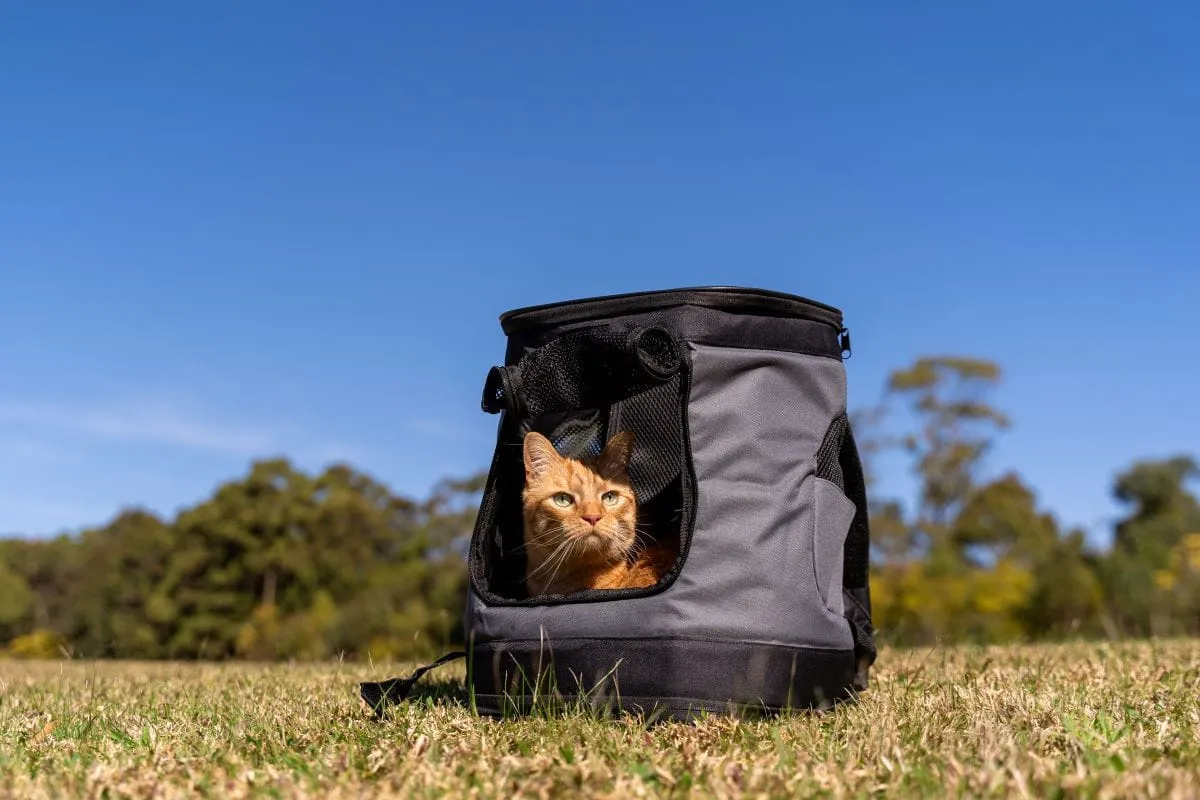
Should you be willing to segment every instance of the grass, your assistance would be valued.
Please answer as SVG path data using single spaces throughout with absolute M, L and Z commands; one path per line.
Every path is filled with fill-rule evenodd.
M 193 796 L 230 797 L 561 797 L 731 797 L 878 796 L 1200 797 L 1200 641 L 884 651 L 862 702 L 827 713 L 748 723 L 714 718 L 691 724 L 643 725 L 637 718 L 606 722 L 583 714 L 490 722 L 473 717 L 464 705 L 460 664 L 427 676 L 430 689 L 377 723 L 357 700 L 357 683 L 407 671 L 393 666 L 154 664 L 79 662 L 0 662 L 0 796 L 60 797 Z

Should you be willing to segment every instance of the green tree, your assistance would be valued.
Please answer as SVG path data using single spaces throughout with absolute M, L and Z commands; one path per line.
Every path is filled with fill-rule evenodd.
M 1086 550 L 1082 532 L 1074 531 L 1064 538 L 1054 517 L 1037 509 L 1035 493 L 1014 473 L 1009 473 L 972 491 L 953 524 L 953 538 L 978 568 L 1004 563 L 1027 574 L 1031 581 L 1029 594 L 1020 608 L 1009 609 L 1025 636 L 1065 635 L 1096 631 L 1101 607 L 1101 590 L 1093 559 Z
M 34 605 L 34 595 L 23 576 L 12 569 L 4 560 L 0 560 L 0 644 L 13 638 L 22 631 L 22 623 L 27 622 Z
M 1178 456 L 1167 459 L 1137 462 L 1117 478 L 1113 491 L 1115 498 L 1127 507 L 1127 513 L 1116 525 L 1112 552 L 1104 564 L 1104 579 L 1107 601 L 1107 614 L 1118 631 L 1134 635 L 1164 635 L 1195 630 L 1195 619 L 1179 615 L 1160 576 L 1170 572 L 1173 558 L 1187 558 L 1178 554 L 1186 536 L 1200 531 L 1200 502 L 1188 488 L 1188 482 L 1200 476 L 1200 467 L 1192 457 Z
M 84 532 L 76 545 L 78 559 L 86 568 L 78 570 L 65 588 L 71 611 L 64 631 L 72 643 L 75 654 L 87 657 L 155 658 L 159 656 L 170 629 L 170 620 L 156 618 L 149 604 L 155 588 L 164 576 L 167 563 L 175 544 L 172 528 L 154 514 L 142 510 L 130 509 L 122 512 L 105 527 Z
M 318 585 L 310 523 L 314 504 L 312 480 L 281 458 L 255 462 L 246 478 L 222 485 L 209 500 L 181 513 L 176 521 L 177 549 L 170 559 L 163 582 L 156 588 L 156 607 L 177 621 L 167 647 L 168 654 L 183 657 L 224 658 L 235 654 L 241 629 L 262 609 L 258 616 L 281 617 L 306 610 Z
M 878 505 L 873 533 L 881 533 L 876 552 L 884 558 L 873 580 L 873 602 L 881 631 L 899 641 L 926 642 L 940 637 L 990 639 L 1012 635 L 1011 609 L 1023 605 L 1031 578 L 1019 565 L 1002 560 L 985 567 L 972 558 L 968 540 L 956 534 L 954 523 L 974 493 L 982 461 L 995 434 L 1008 426 L 1007 417 L 986 402 L 987 393 L 1000 382 L 1000 367 L 989 361 L 962 357 L 926 357 L 890 373 L 884 405 L 903 404 L 911 427 L 886 442 L 901 449 L 911 460 L 919 485 L 914 512 L 906 516 L 898 503 Z
M 44 630 L 66 638 L 73 626 L 77 603 L 71 591 L 84 567 L 77 539 L 65 535 L 49 539 L 17 539 L 0 542 L 1 560 L 9 570 L 20 577 L 31 594 L 31 602 L 23 617 L 25 621 L 20 631 Z
M 973 358 L 930 356 L 890 374 L 886 402 L 904 404 L 911 427 L 899 434 L 875 435 L 876 452 L 898 446 L 910 459 L 919 482 L 914 512 L 908 516 L 898 501 L 874 501 L 872 523 L 874 563 L 873 597 L 881 630 L 899 641 L 926 642 L 938 639 L 988 641 L 1094 631 L 1100 602 L 1099 582 L 1080 533 L 1064 538 L 1054 517 L 1037 509 L 1035 493 L 1014 472 L 982 483 L 982 466 L 996 436 L 1010 426 L 1007 416 L 988 402 L 988 394 L 1000 383 L 1001 371 L 995 363 Z M 878 423 L 882 415 L 877 411 L 863 416 Z
M 1001 382 L 1001 370 L 995 363 L 980 359 L 960 357 L 924 357 L 908 367 L 890 373 L 887 390 L 890 398 L 907 403 L 916 429 L 902 437 L 903 446 L 912 458 L 920 481 L 917 526 L 929 537 L 932 547 L 945 545 L 946 525 L 974 488 L 978 471 L 995 435 L 1009 426 L 1007 417 L 985 401 L 986 394 Z

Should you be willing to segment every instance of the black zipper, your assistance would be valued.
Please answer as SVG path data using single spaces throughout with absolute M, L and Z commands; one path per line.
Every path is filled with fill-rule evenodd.
M 500 320 L 504 332 L 509 335 L 539 328 L 583 322 L 602 318 L 657 310 L 680 305 L 693 305 L 721 310 L 742 310 L 747 312 L 806 319 L 823 323 L 842 331 L 843 319 L 840 309 L 804 297 L 767 290 L 725 286 L 650 291 L 579 299 L 514 309 L 501 315 Z

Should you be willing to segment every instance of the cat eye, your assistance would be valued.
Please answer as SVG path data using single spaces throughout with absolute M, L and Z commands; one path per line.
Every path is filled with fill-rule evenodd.
M 611 507 L 617 505 L 620 499 L 620 497 L 618 493 L 614 491 L 608 491 L 602 495 L 601 499 L 604 505 Z
M 561 492 L 556 494 L 552 497 L 552 501 L 556 506 L 564 508 L 568 507 L 573 504 L 574 499 L 569 493 Z

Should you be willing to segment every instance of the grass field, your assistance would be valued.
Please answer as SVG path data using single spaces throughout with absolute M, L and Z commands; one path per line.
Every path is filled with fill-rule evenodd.
M 438 690 L 376 722 L 357 700 L 357 681 L 390 676 L 403 668 L 353 665 L 211 665 L 0 661 L 0 795 L 5 797 L 266 796 L 684 797 L 935 796 L 1200 797 L 1200 641 L 1168 642 L 977 649 L 951 648 L 884 652 L 861 703 L 828 713 L 746 723 L 718 719 L 647 727 L 635 719 L 605 721 L 579 715 L 497 722 L 476 719 L 461 705 L 461 668 L 449 667 L 428 677 Z

